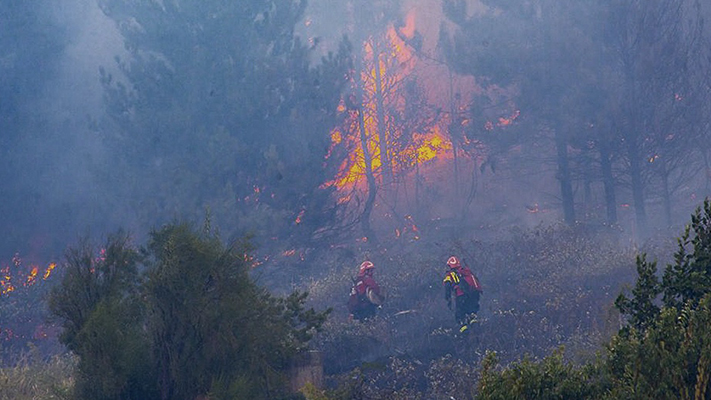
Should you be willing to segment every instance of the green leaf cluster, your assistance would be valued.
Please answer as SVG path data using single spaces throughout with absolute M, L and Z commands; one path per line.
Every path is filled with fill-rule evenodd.
M 584 368 L 578 368 L 564 361 L 562 348 L 537 363 L 528 357 L 524 357 L 522 361 L 514 363 L 504 370 L 497 370 L 498 361 L 495 352 L 488 352 L 482 362 L 481 377 L 478 384 L 479 398 L 488 400 L 501 399 L 565 399 L 600 398 L 600 385 L 593 384 L 597 370 L 591 365 Z
M 294 293 L 285 298 L 274 297 L 250 278 L 248 256 L 252 246 L 245 239 L 226 247 L 218 236 L 207 231 L 201 232 L 184 223 L 173 223 L 153 232 L 146 246 L 140 249 L 133 248 L 125 234 L 111 236 L 101 251 L 88 244 L 68 250 L 66 271 L 61 284 L 50 295 L 50 309 L 64 324 L 60 340 L 79 357 L 76 396 L 85 399 L 193 399 L 204 394 L 214 398 L 277 398 L 285 394 L 285 372 L 293 355 L 305 348 L 314 331 L 319 328 L 330 311 L 305 310 L 306 293 Z

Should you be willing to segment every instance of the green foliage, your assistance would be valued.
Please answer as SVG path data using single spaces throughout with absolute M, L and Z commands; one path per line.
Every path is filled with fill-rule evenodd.
M 125 398 L 135 391 L 143 394 L 150 381 L 147 353 L 150 349 L 141 328 L 142 314 L 138 293 L 138 270 L 139 254 L 131 245 L 127 235 L 120 232 L 109 237 L 104 246 L 98 249 L 87 241 L 83 241 L 79 246 L 68 250 L 61 284 L 53 288 L 48 301 L 51 313 L 63 323 L 60 341 L 79 358 L 75 392 L 80 398 L 95 399 Z
M 54 290 L 50 299 L 51 311 L 65 323 L 61 339 L 79 358 L 76 391 L 78 398 L 93 399 L 129 398 L 191 399 L 208 394 L 213 398 L 273 398 L 285 393 L 284 373 L 292 357 L 306 346 L 315 331 L 321 327 L 330 311 L 317 312 L 304 306 L 308 294 L 296 292 L 285 298 L 276 298 L 252 281 L 248 273 L 248 257 L 251 247 L 245 240 L 226 247 L 209 229 L 200 233 L 187 224 L 175 223 L 153 232 L 147 246 L 139 252 L 130 247 L 125 235 L 113 235 L 100 255 L 88 244 L 69 251 L 66 272 L 61 285 Z
M 678 249 L 674 256 L 674 263 L 667 265 L 663 278 L 664 294 L 664 304 L 669 307 L 681 308 L 689 302 L 698 303 L 700 299 L 711 292 L 711 201 L 707 198 L 691 217 L 691 223 L 687 225 L 682 236 L 678 239 Z
M 478 387 L 478 399 L 568 399 L 599 398 L 601 394 L 600 388 L 590 382 L 595 372 L 594 367 L 579 368 L 568 363 L 564 362 L 562 349 L 554 352 L 539 362 L 532 361 L 530 358 L 526 357 L 521 361 L 513 363 L 505 369 L 498 371 L 496 367 L 498 363 L 495 353 L 489 351 L 482 362 L 481 377 Z
M 622 313 L 629 316 L 629 325 L 610 343 L 608 368 L 615 387 L 614 394 L 624 397 L 670 399 L 706 398 L 709 387 L 709 358 L 711 354 L 711 334 L 708 327 L 711 322 L 711 237 L 711 204 L 707 198 L 703 205 L 696 210 L 678 243 L 678 249 L 674 257 L 674 262 L 667 265 L 661 283 L 656 279 L 656 264 L 645 264 L 643 255 L 638 260 L 639 277 L 631 300 L 621 295 L 616 303 Z M 653 304 L 663 292 L 662 308 Z
M 324 391 L 320 390 L 308 381 L 301 391 L 304 396 L 307 400 L 330 400 L 326 395 Z
M 627 323 L 607 344 L 604 358 L 576 366 L 563 362 L 562 352 L 558 351 L 538 362 L 532 362 L 528 357 L 497 371 L 497 358 L 490 352 L 483 361 L 478 396 L 483 399 L 508 398 L 547 399 L 559 398 L 660 399 L 708 399 L 711 380 L 711 332 L 708 328 L 711 323 L 711 295 L 708 284 L 709 252 L 711 245 L 710 205 L 707 199 L 703 206 L 696 210 L 679 243 L 674 263 L 668 265 L 661 281 L 657 276 L 656 262 L 647 262 L 645 253 L 637 257 L 637 281 L 629 297 L 622 293 L 614 303 L 622 314 L 627 317 Z
M 119 233 L 108 238 L 104 247 L 99 251 L 87 241 L 82 242 L 78 247 L 68 249 L 66 256 L 66 263 L 63 269 L 64 275 L 60 286 L 53 288 L 49 301 L 49 306 L 52 313 L 64 321 L 64 329 L 61 339 L 72 351 L 80 351 L 75 339 L 87 322 L 96 307 L 102 302 L 110 303 L 115 301 L 121 303 L 130 298 L 135 288 L 135 282 L 137 278 L 137 269 L 138 253 L 130 247 L 129 238 L 125 233 Z
M 272 297 L 268 292 L 254 284 L 248 277 L 248 264 L 244 257 L 252 249 L 246 242 L 225 248 L 216 236 L 198 235 L 186 224 L 169 226 L 154 232 L 148 245 L 149 269 L 145 289 L 149 308 L 148 325 L 151 333 L 163 398 L 190 398 L 209 391 L 218 392 L 223 396 L 233 393 L 248 393 L 250 397 L 268 397 L 279 390 L 279 386 L 270 382 L 281 379 L 280 373 L 287 365 L 290 358 L 308 342 L 313 330 L 324 322 L 327 314 L 304 309 L 303 304 L 308 294 L 294 293 L 284 299 Z M 250 379 L 226 379 L 222 377 L 241 377 Z
M 630 299 L 622 293 L 618 298 L 615 304 L 623 314 L 629 316 L 629 324 L 642 332 L 660 315 L 660 303 L 665 307 L 680 310 L 690 304 L 694 305 L 698 303 L 700 299 L 711 292 L 711 202 L 707 198 L 701 207 L 697 208 L 691 218 L 691 223 L 687 225 L 682 235 L 678 240 L 678 248 L 674 256 L 674 261 L 666 266 L 661 282 L 657 276 L 656 262 L 647 262 L 645 253 L 637 257 L 637 269 L 638 277 Z M 662 299 L 658 299 L 660 294 L 664 294 Z
M 711 335 L 708 329 L 711 319 L 711 295 L 706 295 L 696 306 L 688 305 L 679 310 L 675 308 L 664 308 L 653 325 L 649 327 L 645 333 L 632 329 L 621 333 L 609 344 L 609 360 L 607 365 L 613 385 L 612 398 L 704 399 L 709 389 L 709 381 L 711 370 Z
M 630 324 L 635 328 L 641 331 L 645 331 L 648 326 L 652 323 L 659 314 L 660 308 L 657 304 L 658 297 L 661 292 L 660 282 L 656 275 L 657 271 L 656 262 L 647 262 L 646 255 L 642 254 L 636 258 L 636 265 L 638 276 L 634 289 L 632 291 L 632 298 L 628 298 L 624 294 L 620 294 L 615 302 L 615 306 L 619 309 L 621 313 L 630 316 Z

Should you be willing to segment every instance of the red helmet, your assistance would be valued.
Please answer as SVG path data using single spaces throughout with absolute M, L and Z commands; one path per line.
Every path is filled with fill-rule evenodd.
M 368 261 L 364 261 L 360 266 L 359 270 L 359 274 L 364 274 L 367 272 L 366 271 L 374 269 L 374 265 L 372 262 Z
M 460 262 L 457 256 L 452 256 L 447 260 L 447 264 L 449 268 L 455 268 L 460 267 Z

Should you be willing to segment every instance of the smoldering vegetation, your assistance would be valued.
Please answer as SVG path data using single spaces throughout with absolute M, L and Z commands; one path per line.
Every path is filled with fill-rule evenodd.
M 439 398 L 448 394 L 458 398 L 469 398 L 477 380 L 480 363 L 487 351 L 495 351 L 504 364 L 519 359 L 525 354 L 539 359 L 563 346 L 566 359 L 579 361 L 593 359 L 604 343 L 621 328 L 622 320 L 613 303 L 625 283 L 634 282 L 635 249 L 620 244 L 617 231 L 593 234 L 580 229 L 556 226 L 511 232 L 489 243 L 465 237 L 452 241 L 428 241 L 397 245 L 370 257 L 376 266 L 376 277 L 387 293 L 387 300 L 375 320 L 365 323 L 348 321 L 345 300 L 351 286 L 356 258 L 346 257 L 327 264 L 336 265 L 327 275 L 308 284 L 310 303 L 322 307 L 328 304 L 335 310 L 313 344 L 324 353 L 324 369 L 330 383 L 364 398 Z M 449 254 L 460 254 L 480 278 L 484 287 L 478 326 L 467 336 L 456 335 L 458 327 L 444 300 L 442 280 L 446 268 L 444 263 Z M 653 250 L 662 252 L 669 244 L 657 243 Z

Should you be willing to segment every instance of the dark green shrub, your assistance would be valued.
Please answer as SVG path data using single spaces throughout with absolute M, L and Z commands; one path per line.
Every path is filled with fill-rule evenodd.
M 151 398 L 192 400 L 201 395 L 209 395 L 213 398 L 277 398 L 286 394 L 285 371 L 292 356 L 304 348 L 313 334 L 324 322 L 328 313 L 305 309 L 306 293 L 295 292 L 284 298 L 275 297 L 252 281 L 249 275 L 248 255 L 251 248 L 245 240 L 226 247 L 218 237 L 208 232 L 200 233 L 186 224 L 172 224 L 153 232 L 146 248 L 139 252 L 131 247 L 125 235 L 117 235 L 109 239 L 104 252 L 87 245 L 69 251 L 66 272 L 61 285 L 51 294 L 50 303 L 53 313 L 63 321 L 62 342 L 79 357 L 76 391 L 78 397 L 88 399 L 140 399 Z
M 602 394 L 600 386 L 594 383 L 596 374 L 595 368 L 591 365 L 579 367 L 563 361 L 563 351 L 557 350 L 539 362 L 534 361 L 528 357 L 524 357 L 522 361 L 514 362 L 505 369 L 497 370 L 498 361 L 494 352 L 488 352 L 482 363 L 477 398 L 490 400 L 499 399 L 588 399 L 600 398 Z

